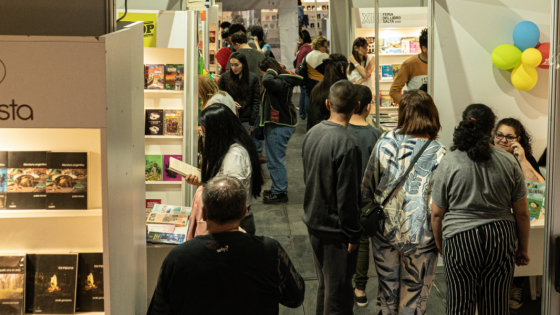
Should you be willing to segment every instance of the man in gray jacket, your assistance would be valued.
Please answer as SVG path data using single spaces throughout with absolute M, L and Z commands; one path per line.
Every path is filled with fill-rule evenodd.
M 323 121 L 308 131 L 303 143 L 302 154 L 303 158 L 305 187 L 303 222 L 307 225 L 312 248 L 319 285 L 317 296 L 317 314 L 352 314 L 354 299 L 352 279 L 356 269 L 359 240 L 363 231 L 359 223 L 360 206 L 361 162 L 361 152 L 359 141 L 347 131 L 348 124 L 355 110 L 360 110 L 353 84 L 345 79 L 334 84 L 330 89 L 326 105 L 331 113 L 329 120 Z

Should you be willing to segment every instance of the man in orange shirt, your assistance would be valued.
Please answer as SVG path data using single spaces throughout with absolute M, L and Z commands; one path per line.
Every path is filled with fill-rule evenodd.
M 401 97 L 401 92 L 406 83 L 407 87 L 407 90 L 420 89 L 427 93 L 428 73 L 428 66 L 427 68 L 428 60 L 428 31 L 426 27 L 421 32 L 419 39 L 419 44 L 421 49 L 421 53 L 408 59 L 402 64 L 398 73 L 392 84 L 390 91 L 390 96 L 397 105 Z

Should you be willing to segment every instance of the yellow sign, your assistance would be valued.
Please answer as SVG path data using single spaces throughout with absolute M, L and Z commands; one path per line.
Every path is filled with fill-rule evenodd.
M 128 13 L 122 21 L 144 21 L 144 47 L 157 47 L 157 13 Z M 124 13 L 120 12 L 118 17 L 122 17 Z

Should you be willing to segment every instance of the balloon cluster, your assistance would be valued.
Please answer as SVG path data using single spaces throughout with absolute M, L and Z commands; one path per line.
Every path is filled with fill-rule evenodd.
M 513 37 L 514 45 L 506 44 L 500 45 L 493 50 L 492 55 L 492 62 L 498 69 L 507 70 L 513 69 L 511 73 L 511 80 L 514 87 L 521 91 L 527 91 L 533 88 L 536 84 L 538 80 L 538 74 L 535 67 L 546 69 L 549 68 L 550 43 L 539 43 L 540 33 L 538 26 L 534 23 L 529 21 L 524 21 L 517 24 L 513 32 Z

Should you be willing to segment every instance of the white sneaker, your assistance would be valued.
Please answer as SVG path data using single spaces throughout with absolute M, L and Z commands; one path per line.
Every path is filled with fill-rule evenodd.
M 514 285 L 512 285 L 510 290 L 510 294 L 509 305 L 510 309 L 519 309 L 523 304 L 522 300 L 522 296 L 523 288 L 521 287 L 517 287 Z

